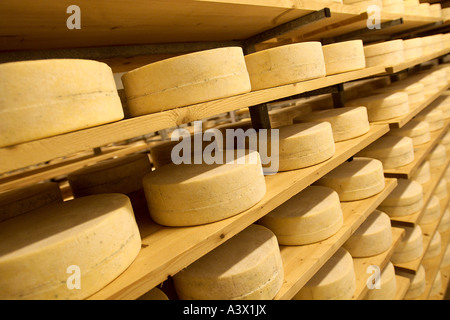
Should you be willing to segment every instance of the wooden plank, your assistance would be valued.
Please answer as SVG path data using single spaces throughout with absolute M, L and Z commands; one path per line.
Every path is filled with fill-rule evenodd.
M 404 62 L 394 66 L 390 66 L 386 67 L 386 74 L 390 74 L 397 73 L 406 69 L 411 68 L 419 64 L 435 59 L 444 55 L 450 52 L 450 51 L 449 47 L 445 49 L 438 52 L 426 55 L 423 56 L 409 61 Z
M 376 208 L 395 187 L 397 183 L 395 179 L 386 179 L 386 186 L 382 192 L 372 197 L 363 200 L 348 202 L 341 202 L 344 219 L 343 225 L 337 233 L 330 237 L 317 243 L 300 246 L 280 246 L 285 274 L 284 282 L 282 287 L 276 296 L 274 300 L 284 300 L 291 299 L 307 282 L 345 242 L 351 235 L 365 220 L 369 214 L 373 212 Z
M 397 289 L 396 296 L 394 300 L 403 300 L 410 285 L 410 279 L 406 277 L 396 274 L 396 279 Z
M 409 32 L 407 31 L 413 29 L 421 27 L 432 24 L 441 20 L 439 18 L 418 16 L 407 14 L 402 15 L 403 23 L 388 29 L 382 30 L 378 30 L 374 29 L 372 34 L 377 36 L 382 35 L 394 35 L 403 32 Z
M 61 135 L 20 144 L 0 149 L 0 172 L 7 172 L 52 159 L 101 146 L 118 141 L 143 135 L 197 120 L 210 117 L 219 114 L 291 96 L 297 94 L 377 74 L 383 71 L 383 67 L 374 67 L 325 77 L 248 93 L 226 98 L 138 117 L 123 120 L 108 124 Z
M 140 225 L 142 241 L 142 249 L 135 260 L 128 269 L 106 287 L 90 297 L 90 299 L 135 299 L 162 282 L 242 230 L 302 190 L 349 158 L 361 149 L 377 139 L 388 131 L 388 125 L 382 126 L 372 126 L 370 131 L 366 135 L 350 140 L 336 143 L 336 153 L 332 158 L 320 164 L 303 169 L 277 173 L 266 177 L 266 184 L 267 190 L 263 199 L 255 206 L 233 217 L 206 225 L 181 228 L 171 228 L 161 226 L 149 221 Z

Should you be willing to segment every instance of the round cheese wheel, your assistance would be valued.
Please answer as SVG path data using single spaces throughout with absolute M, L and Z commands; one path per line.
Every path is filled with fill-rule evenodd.
M 243 52 L 240 47 L 225 47 L 215 49 L 205 50 L 178 56 L 152 63 L 128 72 L 122 75 L 122 79 L 128 107 L 131 115 L 136 116 L 163 111 L 194 104 L 227 97 L 248 92 L 251 90 L 249 78 L 245 63 Z
M 137 256 L 141 247 L 141 239 L 130 202 L 127 196 L 120 194 L 102 194 L 70 200 L 41 208 L 5 221 L 0 224 L 0 287 L 0 299 L 84 299 L 101 289 L 123 272 Z M 72 288 L 77 282 L 82 286 L 78 289 Z
M 435 109 L 425 110 L 418 114 L 415 118 L 415 120 L 424 121 L 428 122 L 429 126 L 429 130 L 432 132 L 440 129 L 443 127 L 444 123 L 443 119 L 444 119 L 442 110 L 438 108 L 433 108 Z
M 0 194 L 0 222 L 28 212 L 50 204 L 62 202 L 63 200 L 61 191 L 57 182 L 44 182 L 20 188 L 7 191 Z
M 250 78 L 252 90 L 258 90 L 307 80 L 326 76 L 325 63 L 321 43 L 316 41 L 311 42 L 305 42 L 286 45 L 259 51 L 245 56 L 245 60 Z
M 391 65 L 395 65 L 401 63 L 405 61 L 404 55 L 403 40 L 400 39 L 396 40 L 392 40 L 364 46 L 364 51 L 366 62 L 366 67 L 370 67 L 378 65 L 382 65 L 386 66 Z
M 383 269 L 380 275 L 380 287 L 378 288 L 369 289 L 367 293 L 364 298 L 366 300 L 394 300 L 397 292 L 397 287 L 395 269 L 392 263 L 389 261 L 387 265 Z
M 430 165 L 429 161 L 423 161 L 421 165 L 418 168 L 413 174 L 411 178 L 411 180 L 413 180 L 419 182 L 422 186 L 428 182 L 429 182 L 431 178 L 430 169 Z
M 438 270 L 435 278 L 433 282 L 432 286 L 430 290 L 429 297 L 432 297 L 440 293 L 440 292 L 442 288 L 442 277 L 441 272 L 442 271 Z
M 444 254 L 441 264 L 441 267 L 445 267 L 450 266 L 450 245 L 447 245 L 447 247 Z
M 446 231 L 450 230 L 450 210 L 447 208 L 444 212 L 444 213 L 438 226 L 438 231 L 441 233 L 448 232 Z
M 419 224 L 422 225 L 433 223 L 437 221 L 439 219 L 441 210 L 440 205 L 439 199 L 436 196 L 432 195 L 430 200 L 424 210 L 421 217 L 420 216 Z
M 411 138 L 385 135 L 356 154 L 357 156 L 373 158 L 380 160 L 383 164 L 383 168 L 387 169 L 401 167 L 414 161 L 414 146 Z
M 439 231 L 436 231 L 432 238 L 428 248 L 424 255 L 424 259 L 429 259 L 437 256 L 440 255 L 441 251 L 441 233 L 440 235 Z
M 331 75 L 365 68 L 365 58 L 364 53 L 363 44 L 362 40 L 350 40 L 352 41 L 347 41 L 330 44 L 322 47 L 323 53 L 326 69 L 326 75 Z
M 284 276 L 284 272 L 279 247 L 276 236 L 268 229 L 262 226 L 253 224 L 176 274 L 173 277 L 175 289 L 179 298 L 183 300 L 247 300 L 252 299 L 259 300 L 266 300 L 273 299 L 281 287 Z
M 398 178 L 397 181 L 397 185 L 393 191 L 382 201 L 378 208 L 386 213 L 391 217 L 396 217 L 410 215 L 417 212 L 421 210 L 423 206 L 423 189 L 421 184 L 413 180 Z
M 440 89 L 446 86 L 447 84 L 447 75 L 445 71 L 443 70 L 437 70 L 432 72 L 433 75 L 436 76 L 438 82 L 437 83 Z
M 435 196 L 440 200 L 446 199 L 448 194 L 447 189 L 447 180 L 443 177 L 442 177 L 435 189 L 433 195 Z
M 446 148 L 442 144 L 438 143 L 430 152 L 426 159 L 429 161 L 431 168 L 435 168 L 440 167 L 444 165 L 446 161 L 446 152 L 447 154 Z
M 169 300 L 166 294 L 160 289 L 156 287 L 152 289 L 145 294 L 138 298 L 137 300 Z
M 351 161 L 347 161 L 331 171 L 321 178 L 317 180 L 315 184 L 318 185 L 329 187 L 337 192 L 341 201 L 351 201 L 358 200 L 370 197 L 382 191 L 385 186 L 384 174 L 382 164 L 379 160 L 361 157 L 356 157 Z
M 440 143 L 440 144 L 444 145 L 444 146 L 448 152 L 450 149 L 450 131 L 448 131 L 441 140 Z
M 228 163 L 220 164 L 169 164 L 147 174 L 143 179 L 143 185 L 151 217 L 157 223 L 168 226 L 187 226 L 203 224 L 218 221 L 235 215 L 251 207 L 261 200 L 265 193 L 265 181 L 258 152 L 253 151 Z
M 269 213 L 259 220 L 259 224 L 263 225 L 273 231 L 281 245 L 303 245 L 321 241 L 335 234 L 343 226 L 343 216 L 338 194 L 333 190 L 329 188 L 320 186 L 310 186 L 305 189 Z
M 412 139 L 413 146 L 420 145 L 430 141 L 431 137 L 428 122 L 424 121 L 411 121 L 407 123 L 407 124 L 400 128 L 392 129 L 388 132 L 388 135 L 404 137 L 408 137 Z
M 401 82 L 399 83 L 395 83 L 385 87 L 375 90 L 376 93 L 392 93 L 401 91 L 402 92 L 406 92 L 408 95 L 408 99 L 409 105 L 414 105 L 419 103 L 425 100 L 424 87 L 423 83 L 413 82 L 411 83 L 407 82 L 405 83 Z
M 405 14 L 405 8 L 403 2 L 404 1 L 397 3 L 389 5 L 387 5 L 383 4 L 383 11 L 389 13 Z
M 351 299 L 355 291 L 356 285 L 356 280 L 353 262 L 353 259 L 348 251 L 341 247 L 336 252 L 313 276 L 292 299 L 295 300 L 346 300 Z
M 331 124 L 334 141 L 337 142 L 351 139 L 366 134 L 370 129 L 370 125 L 368 120 L 367 109 L 364 107 L 344 107 L 340 108 L 336 108 L 315 111 L 294 118 L 294 123 L 309 121 L 323 121 L 328 122 Z
M 419 225 L 415 225 L 414 227 L 403 227 L 405 230 L 405 236 L 401 239 L 399 243 L 395 248 L 393 253 L 391 257 L 391 261 L 395 264 L 408 262 L 412 261 L 421 257 L 423 252 L 423 238 L 422 231 Z
M 425 292 L 426 286 L 426 273 L 425 268 L 421 264 L 416 274 L 405 273 L 401 273 L 410 279 L 410 285 L 404 297 L 404 300 L 411 300 L 415 299 L 419 297 Z
M 420 3 L 419 6 L 419 11 L 421 16 L 429 17 L 431 16 L 430 5 L 429 3 Z
M 111 68 L 104 63 L 89 60 L 73 59 L 47 59 L 45 60 L 23 61 L 0 64 L 0 72 L 1 76 L 0 89 L 0 147 L 7 146 L 57 135 L 91 127 L 119 120 L 124 117 L 123 111 Z
M 391 222 L 389 216 L 385 213 L 375 209 L 344 244 L 343 246 L 351 255 L 351 256 L 356 258 L 373 256 L 381 253 L 389 249 L 392 243 L 392 239 Z
M 421 48 L 423 44 L 423 41 L 421 37 L 417 37 L 415 38 L 407 39 L 403 40 L 403 44 L 404 50 L 406 50 L 416 48 Z

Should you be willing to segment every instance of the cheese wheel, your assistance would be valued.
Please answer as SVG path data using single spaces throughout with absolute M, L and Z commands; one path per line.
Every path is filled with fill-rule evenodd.
M 362 40 L 350 40 L 352 41 L 347 41 L 330 44 L 322 47 L 323 53 L 326 69 L 326 75 L 331 75 L 346 72 L 352 71 L 365 68 L 365 59 Z
M 405 272 L 398 272 L 403 276 L 408 277 L 410 280 L 410 284 L 408 289 L 404 297 L 404 300 L 411 300 L 415 299 L 419 297 L 425 292 L 426 286 L 426 273 L 425 268 L 421 264 L 418 269 L 416 274 L 413 274 Z
M 378 208 L 380 210 L 385 212 L 391 217 L 397 217 L 410 215 L 417 212 L 422 209 L 423 205 L 423 189 L 421 184 L 413 180 L 398 178 L 397 181 L 397 185 L 393 191 L 382 201 Z
M 419 6 L 419 12 L 421 16 L 429 17 L 431 16 L 430 5 L 429 3 L 420 3 Z
M 432 17 L 438 18 L 442 18 L 442 7 L 440 3 L 433 3 L 435 4 L 430 4 L 430 12 Z
M 320 186 L 310 186 L 305 189 L 260 219 L 258 223 L 273 231 L 277 238 L 280 245 L 303 245 L 321 241 L 335 234 L 342 227 L 343 221 L 343 216 L 338 194 L 333 190 L 329 188 Z
M 408 93 L 408 99 L 409 105 L 417 104 L 425 100 L 424 87 L 423 83 L 414 82 L 410 83 L 408 82 L 406 83 L 400 82 L 398 83 L 389 85 L 389 86 L 378 89 L 374 92 L 387 93 L 392 93 L 400 91 Z
M 412 139 L 408 137 L 404 137 L 385 135 L 356 154 L 357 156 L 373 158 L 380 160 L 383 164 L 383 168 L 387 169 L 401 167 L 414 161 L 414 149 Z
M 56 182 L 45 182 L 7 191 L 0 194 L 0 222 L 31 211 L 54 203 L 58 203 L 63 201 L 62 195 L 59 186 Z
M 419 225 L 424 225 L 436 222 L 439 219 L 441 210 L 440 205 L 439 199 L 436 196 L 432 195 L 427 205 L 424 209 L 424 211 L 421 216 L 419 221 Z
M 424 85 L 424 90 L 426 95 L 431 95 L 437 92 L 438 88 L 437 84 L 438 80 L 436 76 L 432 74 L 429 74 L 419 80 L 418 81 Z M 421 112 L 424 113 L 428 112 L 425 110 Z
M 389 261 L 382 271 L 380 275 L 380 287 L 378 288 L 374 287 L 373 289 L 369 289 L 363 300 L 394 300 L 397 292 L 397 287 L 395 269 L 392 263 Z
M 235 215 L 251 207 L 261 200 L 265 193 L 265 181 L 258 152 L 254 151 L 238 158 L 234 161 L 222 164 L 169 164 L 147 174 L 143 177 L 143 185 L 151 217 L 157 223 L 168 226 L 187 226 L 203 224 L 218 221 Z
M 346 300 L 351 299 L 355 291 L 356 285 L 356 280 L 353 262 L 353 259 L 348 251 L 341 247 L 336 252 L 314 275 L 300 290 L 293 298 L 293 300 Z
M 429 161 L 423 161 L 422 163 L 414 173 L 410 179 L 419 182 L 422 186 L 428 182 L 430 181 L 431 177 L 430 169 L 430 165 Z
M 399 243 L 395 248 L 393 253 L 391 257 L 391 261 L 395 264 L 408 262 L 412 261 L 421 257 L 423 252 L 423 237 L 421 228 L 418 224 L 413 227 L 403 227 L 405 230 L 405 236 L 401 239 Z
M 432 74 L 433 75 L 437 78 L 437 83 L 440 89 L 446 86 L 447 84 L 447 76 L 446 71 L 442 70 L 435 70 L 437 71 L 433 71 Z
M 379 160 L 361 157 L 356 157 L 351 161 L 346 161 L 315 182 L 316 185 L 326 186 L 331 188 L 337 192 L 341 201 L 351 201 L 358 200 L 370 197 L 382 191 L 385 187 L 385 183 L 382 164 Z
M 440 255 L 441 251 L 441 236 L 439 232 L 440 231 L 436 231 L 433 236 L 430 243 L 428 248 L 424 255 L 424 259 L 430 259 L 439 255 Z
M 444 254 L 441 264 L 441 267 L 445 267 L 450 266 L 450 245 L 447 245 L 447 247 Z
M 281 287 L 284 276 L 283 267 L 277 239 L 270 230 L 262 226 L 253 224 L 176 274 L 173 278 L 176 291 L 180 300 L 248 300 L 252 299 L 259 300 L 266 300 L 273 299 Z
M 433 282 L 432 286 L 430 290 L 429 297 L 432 297 L 439 294 L 442 288 L 442 277 L 441 272 L 442 271 L 438 270 L 435 278 Z
M 444 213 L 438 226 L 438 230 L 440 233 L 447 232 L 449 229 L 450 231 L 450 210 L 447 208 L 444 212 Z
M 0 129 L 2 133 L 0 137 L 0 147 L 7 146 L 57 135 L 95 126 L 119 120 L 124 117 L 123 111 L 111 68 L 104 63 L 89 60 L 73 59 L 47 59 L 45 60 L 23 61 L 0 64 Z
M 166 294 L 160 289 L 156 287 L 152 289 L 145 294 L 139 297 L 137 300 L 169 300 Z
M 119 194 L 104 194 L 84 197 L 44 207 L 0 223 L 0 292 L 0 299 L 84 299 L 101 289 L 123 272 L 136 257 L 141 247 L 141 239 L 130 202 L 127 196 Z M 80 289 L 71 289 L 70 285 L 76 284 L 76 280 L 72 279 L 71 274 L 76 277 L 78 269 Z
M 163 111 L 180 107 L 227 97 L 248 92 L 251 90 L 248 73 L 246 67 L 243 52 L 240 47 L 226 47 L 214 49 L 205 50 L 178 56 L 152 63 L 128 72 L 121 76 L 127 100 L 127 104 L 131 115 L 136 116 Z
M 333 137 L 335 142 L 338 142 L 351 139 L 366 134 L 370 129 L 370 125 L 368 120 L 367 109 L 364 107 L 343 107 L 341 108 L 337 108 L 314 111 L 306 114 L 295 117 L 293 121 L 296 123 L 308 121 L 322 121 L 329 122 L 331 125 Z
M 443 177 L 442 177 L 435 189 L 433 193 L 433 195 L 437 197 L 440 200 L 446 199 L 448 195 L 447 188 L 447 180 Z
M 354 258 L 367 257 L 377 255 L 389 249 L 392 243 L 392 239 L 391 222 L 389 216 L 385 213 L 375 209 L 344 244 L 343 246 Z
M 401 0 L 394 2 L 385 3 L 385 0 L 383 0 L 383 10 L 384 12 L 393 13 L 397 13 L 404 14 L 405 12 L 405 7 L 403 1 L 404 0 Z
M 450 117 L 450 101 L 447 97 L 447 99 L 442 101 L 442 102 L 436 107 L 442 111 L 444 119 L 449 119 Z M 448 137 L 449 140 L 448 140 L 450 144 L 450 140 Z M 448 133 L 447 134 L 448 136 Z
M 364 51 L 366 62 L 366 67 L 370 67 L 374 66 L 379 65 L 389 66 L 399 64 L 405 61 L 404 55 L 403 40 L 399 39 L 364 46 Z
M 446 161 L 446 149 L 442 144 L 438 143 L 430 152 L 426 159 L 429 161 L 431 168 L 435 168 L 440 167 L 444 165 Z
M 382 93 L 360 98 L 355 99 L 348 101 L 348 106 L 364 106 L 367 108 L 368 118 L 370 122 L 392 119 L 406 114 L 409 112 L 409 105 L 408 94 L 405 92 L 397 92 L 393 93 Z
M 322 50 L 322 46 L 320 42 L 312 41 L 314 42 L 305 42 L 286 45 L 268 49 L 253 53 L 245 56 L 245 60 L 250 78 L 252 90 L 257 90 L 284 85 L 316 78 L 324 77 L 326 73 L 324 58 Z
M 400 128 L 391 129 L 388 133 L 388 135 L 392 136 L 407 137 L 411 138 L 414 147 L 425 143 L 430 141 L 431 137 L 428 122 L 424 121 L 409 121 L 407 124 Z

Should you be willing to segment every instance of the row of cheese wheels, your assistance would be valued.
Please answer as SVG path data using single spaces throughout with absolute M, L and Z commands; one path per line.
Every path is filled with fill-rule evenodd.
M 361 9 L 371 11 L 369 8 L 374 5 L 380 8 L 380 12 L 394 13 L 410 15 L 421 17 L 425 17 L 442 18 L 443 14 L 443 10 L 440 3 L 435 3 L 431 4 L 426 2 L 424 3 L 420 3 L 419 0 L 341 0 L 340 2 L 344 4 L 357 6 Z

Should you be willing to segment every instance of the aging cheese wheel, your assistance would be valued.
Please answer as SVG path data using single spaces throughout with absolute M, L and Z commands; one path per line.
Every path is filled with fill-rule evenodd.
M 429 161 L 423 161 L 422 163 L 415 172 L 412 176 L 411 179 L 418 182 L 423 186 L 425 184 L 430 181 L 431 177 L 430 169 L 430 165 Z
M 421 228 L 418 224 L 413 227 L 402 227 L 405 229 L 405 233 L 404 237 L 400 241 L 400 243 L 396 246 L 392 255 L 391 260 L 394 264 L 407 262 L 412 261 L 421 257 L 423 252 L 423 237 Z
M 44 206 L 64 201 L 59 186 L 56 182 L 43 182 L 45 183 L 40 183 L 29 186 L 0 193 L 0 222 L 22 214 L 39 208 Z
M 265 193 L 265 181 L 258 152 L 253 151 L 228 163 L 220 164 L 169 164 L 147 174 L 142 180 L 150 214 L 154 221 L 162 225 L 171 226 L 189 226 L 209 223 L 233 216 L 251 207 L 261 200 Z
M 428 248 L 424 255 L 424 259 L 429 259 L 438 256 L 441 252 L 441 235 L 439 231 L 436 231 L 433 236 L 430 243 Z
M 408 93 L 408 99 L 409 105 L 414 105 L 419 103 L 425 100 L 424 87 L 423 83 L 415 82 L 402 82 L 393 84 L 376 90 L 375 92 L 386 93 L 394 93 L 399 91 Z
M 394 300 L 397 292 L 397 287 L 395 269 L 392 263 L 389 261 L 387 265 L 383 269 L 380 275 L 380 284 L 379 288 L 374 287 L 373 289 L 369 289 L 366 294 L 364 298 L 366 300 Z
M 383 12 L 394 13 L 398 13 L 403 14 L 405 13 L 405 9 L 404 2 L 403 0 L 383 0 Z
M 358 200 L 370 197 L 382 191 L 385 186 L 384 174 L 382 164 L 379 160 L 361 157 L 356 157 L 351 161 L 346 161 L 334 169 L 318 180 L 317 180 L 315 184 L 331 188 L 337 192 L 341 201 L 351 201 Z
M 417 58 L 419 58 L 423 55 L 422 42 L 422 38 L 418 37 L 419 38 L 415 38 L 403 40 L 404 52 L 404 56 L 406 61 L 413 60 Z
M 419 297 L 425 292 L 426 286 L 426 273 L 425 268 L 421 264 L 416 274 L 413 274 L 405 272 L 400 272 L 401 275 L 404 276 L 408 277 L 410 280 L 410 285 L 404 297 L 404 300 L 411 300 L 415 299 Z
M 346 300 L 351 298 L 355 291 L 356 285 L 356 280 L 353 262 L 352 258 L 348 251 L 341 247 L 336 252 L 302 288 L 293 298 L 293 300 Z
M 417 212 L 422 209 L 423 205 L 423 189 L 421 184 L 413 180 L 398 178 L 397 181 L 397 185 L 393 191 L 382 201 L 378 208 L 386 213 L 391 217 L 396 217 L 410 215 Z
M 419 12 L 421 16 L 429 17 L 431 16 L 430 5 L 429 3 L 420 3 L 419 6 Z
M 442 233 L 447 231 L 450 230 L 450 210 L 447 208 L 444 212 L 444 213 L 438 226 L 438 231 Z
M 343 223 L 343 216 L 338 194 L 333 190 L 329 188 L 320 186 L 310 186 L 305 189 L 260 219 L 259 223 L 273 231 L 277 237 L 279 244 L 284 245 L 305 245 L 323 240 L 335 234 L 341 227 Z
M 429 126 L 429 130 L 432 132 L 440 129 L 444 126 L 444 122 L 443 119 L 444 119 L 442 110 L 438 108 L 433 108 L 435 109 L 429 109 L 425 110 L 418 114 L 415 118 L 415 120 L 428 122 Z
M 365 68 L 365 58 L 364 53 L 363 44 L 362 40 L 350 40 L 352 41 L 347 41 L 330 44 L 322 47 L 323 53 L 326 69 L 326 75 L 331 75 Z
M 431 168 L 436 168 L 444 165 L 446 161 L 446 149 L 442 144 L 438 143 L 430 152 L 426 159 L 429 161 Z
M 104 287 L 124 271 L 136 257 L 141 247 L 141 239 L 130 202 L 127 196 L 119 194 L 102 194 L 70 200 L 35 210 L 0 223 L 0 292 L 0 299 L 84 299 Z M 72 289 L 77 282 L 81 285 L 80 289 Z
M 225 47 L 186 54 L 155 62 L 128 72 L 121 76 L 131 116 L 137 116 L 176 108 L 226 97 L 249 92 L 251 87 L 242 49 L 238 47 Z
M 447 84 L 447 76 L 446 71 L 442 70 L 435 70 L 437 71 L 433 71 L 432 75 L 436 76 L 438 87 L 441 88 L 445 87 Z
M 185 300 L 266 300 L 273 299 L 281 287 L 284 276 L 284 272 L 277 238 L 270 230 L 262 226 L 253 224 L 176 274 L 173 278 L 176 291 L 180 299 Z
M 145 294 L 138 298 L 137 300 L 169 300 L 166 294 L 160 289 L 156 287 L 152 289 Z
M 443 176 L 439 182 L 434 191 L 433 195 L 437 197 L 440 200 L 446 199 L 448 194 L 447 187 L 447 181 Z
M 392 243 L 392 237 L 391 222 L 389 216 L 385 213 L 378 210 L 374 210 L 352 235 L 344 244 L 343 246 L 351 255 L 351 256 L 356 258 L 373 256 L 381 253 L 389 249 Z
M 442 277 L 441 272 L 442 271 L 438 270 L 435 278 L 433 282 L 432 286 L 430 290 L 429 297 L 432 297 L 436 295 L 441 291 L 442 287 Z
M 447 245 L 447 247 L 445 251 L 443 259 L 441 263 L 441 267 L 445 267 L 450 266 L 450 245 Z
M 431 137 L 428 122 L 424 121 L 409 121 L 407 124 L 400 128 L 391 129 L 388 133 L 388 135 L 395 136 L 404 137 L 408 137 L 412 139 L 413 146 L 417 146 L 425 143 L 431 140 Z
M 442 111 L 444 119 L 449 119 L 450 117 L 450 99 L 447 98 L 441 102 L 441 103 L 436 107 Z M 450 138 L 450 136 L 447 132 L 447 136 L 449 136 Z
M 419 221 L 419 225 L 424 225 L 429 224 L 435 222 L 439 219 L 441 210 L 440 205 L 439 199 L 436 196 L 432 195 L 427 205 L 424 209 L 424 211 L 421 216 Z
M 258 90 L 298 82 L 325 76 L 326 72 L 321 42 L 312 41 L 314 42 L 305 42 L 286 45 L 268 49 L 253 53 L 245 56 L 245 60 L 250 78 L 252 90 Z
M 70 132 L 119 120 L 124 117 L 123 111 L 111 68 L 104 63 L 95 61 L 76 59 L 48 59 L 46 60 L 24 61 L 0 64 L 0 133 L 0 147 L 8 146 L 20 143 Z
M 380 160 L 383 164 L 383 168 L 387 169 L 400 167 L 410 163 L 414 160 L 414 149 L 412 139 L 408 137 L 391 136 L 385 135 L 356 154 L 357 156 L 373 158 Z
M 370 67 L 378 65 L 389 66 L 395 65 L 401 63 L 405 61 L 404 55 L 403 40 L 393 40 L 364 46 L 364 52 L 366 60 L 366 66 Z
M 343 107 L 341 108 L 337 108 L 314 111 L 294 118 L 294 123 L 309 121 L 323 121 L 328 122 L 331 124 L 334 141 L 337 142 L 351 139 L 362 135 L 366 133 L 370 130 L 370 125 L 368 120 L 367 109 L 364 107 Z

